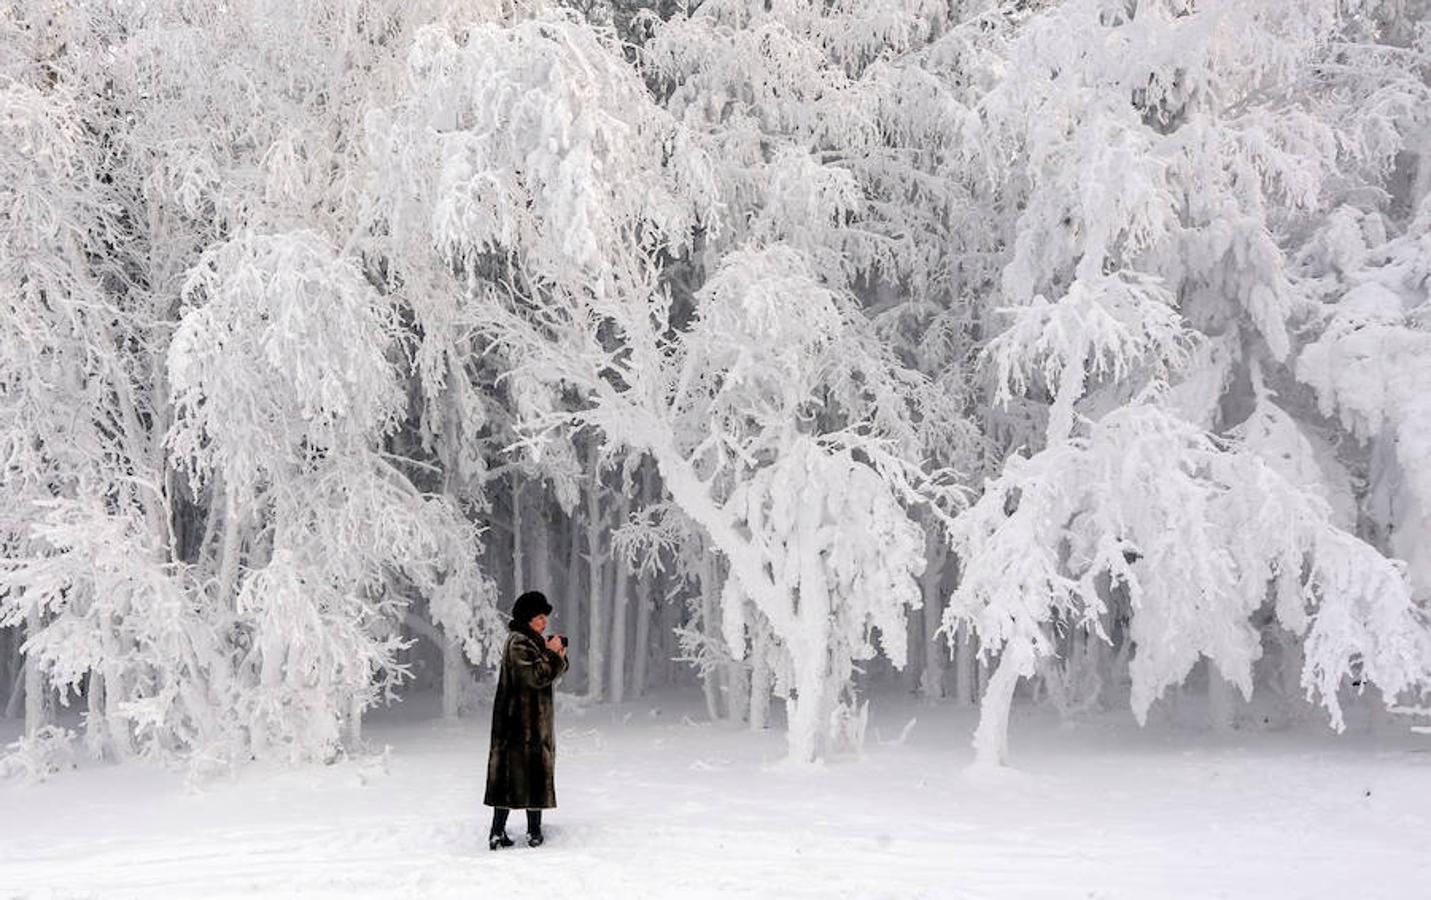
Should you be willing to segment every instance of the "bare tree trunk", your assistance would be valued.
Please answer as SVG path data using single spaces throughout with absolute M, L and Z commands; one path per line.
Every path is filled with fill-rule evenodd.
M 13 627 L 0 630 L 0 637 L 3 637 L 4 653 L 3 662 L 6 674 L 4 683 L 9 692 L 3 695 L 7 698 L 0 716 L 9 719 L 19 718 L 22 714 L 22 705 L 24 700 L 25 672 L 25 658 L 20 649 L 23 642 L 21 627 L 17 625 Z
M 459 643 L 446 635 L 442 635 L 440 643 L 443 665 L 442 696 L 442 711 L 444 719 L 455 720 L 460 716 L 461 702 L 466 675 L 462 649 Z
M 515 581 L 509 579 L 511 559 L 506 534 L 494 529 L 487 543 L 483 558 L 488 559 L 489 572 L 497 592 L 504 599 L 499 601 L 499 606 L 506 612 L 515 596 L 509 592 Z
M 23 662 L 18 650 L 18 641 L 19 631 L 17 627 L 0 629 L 0 671 L 4 672 L 0 680 L 0 697 L 7 698 L 6 703 L 0 709 L 0 717 L 13 718 L 18 714 L 18 701 L 23 675 Z
M 653 612 L 653 592 L 655 587 L 654 561 L 647 561 L 637 579 L 634 604 L 635 624 L 635 642 L 631 686 L 633 696 L 643 696 L 648 688 L 649 672 L 648 668 L 651 652 L 651 620 Z M 647 462 L 642 468 L 641 493 L 643 508 L 659 500 L 654 463 Z
M 440 627 L 414 612 L 410 611 L 404 615 L 404 622 L 410 630 L 422 636 L 438 648 L 442 655 L 442 714 L 445 719 L 459 718 L 462 699 L 467 678 L 463 649 L 460 643 L 450 637 Z
M 625 700 L 627 641 L 629 571 L 624 561 L 616 558 L 614 553 L 609 563 L 614 569 L 612 631 L 609 683 L 609 696 L 612 702 L 621 703 Z M 618 507 L 617 518 L 618 527 L 628 521 L 630 510 L 629 499 L 623 498 Z
M 773 673 L 769 664 L 770 633 L 767 625 L 762 620 L 755 625 L 752 642 L 752 666 L 748 707 L 750 730 L 755 731 L 762 731 L 768 728 L 770 707 L 773 685 Z
M 27 737 L 32 737 L 42 728 L 50 724 L 50 710 L 47 702 L 45 685 L 42 671 L 33 650 L 26 654 L 25 677 L 25 733 Z M 40 631 L 42 626 L 41 616 L 37 610 L 32 609 L 27 611 L 25 620 L 27 640 L 33 640 Z
M 88 675 L 88 682 L 86 692 L 86 714 L 84 728 L 84 739 L 87 750 L 94 759 L 109 759 L 113 757 L 109 732 L 109 722 L 106 715 L 105 690 L 105 680 L 99 671 L 91 669 Z
M 647 570 L 642 572 L 637 581 L 637 595 L 635 599 L 635 643 L 633 659 L 632 692 L 633 696 L 643 696 L 648 688 L 648 666 L 651 649 L 652 592 L 654 581 L 651 571 Z
M 927 699 L 942 699 L 945 695 L 943 680 L 949 643 L 938 634 L 942 619 L 943 605 L 941 594 L 943 567 L 947 559 L 946 544 L 930 529 L 927 533 L 926 556 L 927 561 L 925 570 L 920 579 L 923 607 L 924 639 L 923 647 L 924 655 L 923 673 L 919 685 L 920 694 Z
M 903 667 L 897 670 L 900 683 L 906 693 L 922 695 L 927 655 L 924 618 L 922 614 L 923 602 L 919 608 L 912 608 L 905 618 L 906 642 L 906 659 Z
M 614 604 L 609 661 L 608 695 L 612 702 L 619 703 L 624 701 L 626 694 L 626 665 L 628 652 L 627 637 L 627 617 L 629 598 L 629 572 L 620 561 L 614 559 L 609 562 L 615 571 L 612 599 Z
M 677 655 L 675 630 L 680 621 L 680 611 L 686 604 L 675 597 L 668 578 L 665 585 L 672 596 L 663 595 L 662 602 L 658 608 L 660 618 L 659 641 L 660 661 L 663 685 L 672 686 L 677 683 L 676 657 Z
M 716 593 L 719 576 L 715 555 L 707 553 L 702 563 L 700 580 L 701 630 L 708 639 L 715 640 L 719 635 L 719 613 L 717 608 Z M 701 674 L 703 691 L 709 716 L 713 721 L 722 718 L 722 705 L 720 701 L 721 674 L 719 665 L 704 666 Z
M 18 718 L 21 714 L 22 705 L 25 697 L 25 685 L 26 679 L 25 675 L 26 665 L 22 662 L 18 668 L 10 688 L 9 696 L 4 709 L 4 717 L 10 719 Z
M 577 631 L 582 621 L 582 602 L 580 566 L 581 530 L 578 517 L 574 509 L 568 520 L 568 556 L 566 569 L 567 581 L 565 588 L 567 623 L 563 629 L 574 643 L 578 637 Z M 587 651 L 568 655 L 571 661 L 571 677 L 573 681 L 584 679 L 585 674 Z M 589 642 L 586 646 L 589 652 Z
M 589 589 L 589 612 L 587 696 L 590 701 L 601 701 L 605 697 L 604 684 L 606 654 L 604 645 L 606 625 L 601 595 L 603 585 L 602 572 L 603 545 L 601 537 L 600 492 L 601 484 L 597 451 L 594 442 L 590 454 L 590 477 L 586 501 L 587 511 L 587 538 Z
M 966 622 L 959 625 L 955 634 L 955 696 L 958 703 L 965 706 L 974 706 L 978 704 L 979 668 L 977 649 L 969 624 Z
M 515 471 L 510 476 L 512 481 L 511 500 L 512 507 L 513 573 L 513 599 L 526 591 L 523 532 L 524 530 L 524 517 L 522 513 L 522 491 L 523 485 Z
M 751 705 L 751 669 L 744 661 L 735 660 L 725 665 L 725 679 L 724 692 L 726 700 L 728 717 L 733 722 L 745 722 L 749 720 Z
M 12 686 L 16 672 L 13 655 L 11 648 L 11 636 L 13 629 L 0 626 L 0 697 L 8 697 L 8 690 Z
M 528 581 L 530 587 L 543 593 L 551 603 L 559 618 L 562 611 L 559 602 L 560 598 L 554 596 L 551 557 L 551 538 L 547 513 L 546 494 L 540 490 L 533 490 L 534 498 L 527 519 L 532 535 L 532 550 L 529 567 L 531 571 Z

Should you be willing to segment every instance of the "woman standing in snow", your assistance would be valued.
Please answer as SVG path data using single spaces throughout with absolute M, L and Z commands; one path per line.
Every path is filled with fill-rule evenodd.
M 564 639 L 559 636 L 542 637 L 552 607 L 541 592 L 529 591 L 516 598 L 494 699 L 485 804 L 494 807 L 488 847 L 493 850 L 514 844 L 504 830 L 511 809 L 526 809 L 528 845 L 538 847 L 545 841 L 541 829 L 541 810 L 556 807 L 554 784 L 554 728 L 552 684 L 568 669 Z

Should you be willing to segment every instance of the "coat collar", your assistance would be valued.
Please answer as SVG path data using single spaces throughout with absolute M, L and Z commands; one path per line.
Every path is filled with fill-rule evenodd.
M 509 621 L 509 629 L 513 634 L 525 636 L 540 647 L 544 646 L 545 642 L 542 637 L 530 628 L 527 624 Z

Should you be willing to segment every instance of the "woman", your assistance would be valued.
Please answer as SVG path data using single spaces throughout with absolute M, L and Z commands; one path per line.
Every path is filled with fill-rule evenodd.
M 532 848 L 542 845 L 541 810 L 555 807 L 554 764 L 553 683 L 569 668 L 562 637 L 542 638 L 552 607 L 541 592 L 528 591 L 516 599 L 494 700 L 485 804 L 494 807 L 488 847 L 493 850 L 514 844 L 504 831 L 510 809 L 526 809 L 528 843 Z

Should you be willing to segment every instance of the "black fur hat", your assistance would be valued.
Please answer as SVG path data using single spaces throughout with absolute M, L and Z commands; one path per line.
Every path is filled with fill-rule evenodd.
M 539 591 L 527 591 L 517 598 L 512 609 L 512 625 L 525 628 L 533 617 L 540 615 L 550 615 L 553 608 L 543 593 Z

